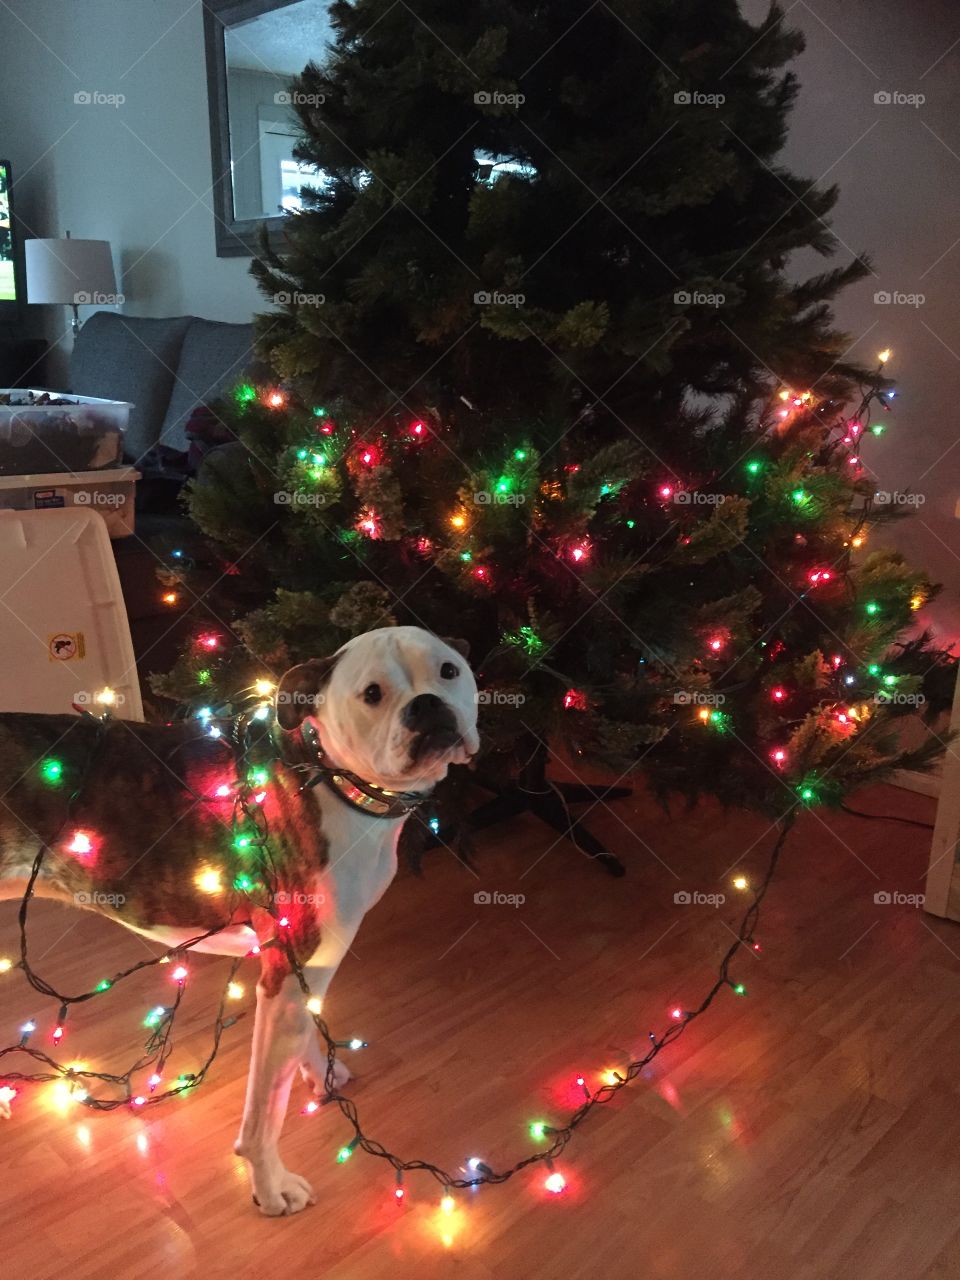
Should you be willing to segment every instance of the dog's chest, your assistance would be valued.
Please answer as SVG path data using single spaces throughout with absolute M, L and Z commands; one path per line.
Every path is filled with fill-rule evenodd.
M 384 820 L 359 812 L 321 788 L 319 798 L 324 830 L 329 842 L 328 862 L 320 876 L 329 900 L 321 917 L 331 916 L 343 921 L 357 920 L 380 899 L 394 877 L 397 867 L 396 845 L 402 821 Z

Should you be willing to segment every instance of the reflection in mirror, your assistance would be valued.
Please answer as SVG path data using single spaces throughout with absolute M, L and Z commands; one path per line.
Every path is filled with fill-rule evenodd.
M 234 218 L 240 220 L 267 218 L 300 208 L 300 190 L 304 185 L 322 187 L 326 179 L 315 167 L 301 165 L 292 155 L 301 130 L 291 103 L 290 83 L 310 59 L 321 63 L 332 36 L 327 14 L 328 0 L 298 0 L 294 3 L 227 26 L 223 30 Z

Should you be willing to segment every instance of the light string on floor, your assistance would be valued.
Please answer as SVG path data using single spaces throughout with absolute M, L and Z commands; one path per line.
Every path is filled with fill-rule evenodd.
M 581 1074 L 575 1078 L 585 1098 L 563 1123 L 531 1122 L 531 1139 L 549 1144 L 500 1171 L 474 1155 L 455 1174 L 426 1159 L 404 1160 L 364 1132 L 356 1104 L 336 1087 L 335 1067 L 338 1049 L 366 1047 L 364 1040 L 336 1040 L 321 1013 L 321 1001 L 314 996 L 286 925 L 288 921 L 277 909 L 279 880 L 269 841 L 269 824 L 262 804 L 270 773 L 254 758 L 273 737 L 269 704 L 261 703 L 251 712 L 241 712 L 229 721 L 226 731 L 208 715 L 201 716 L 206 736 L 232 747 L 238 776 L 232 814 L 233 846 L 259 878 L 259 886 L 246 872 L 237 878 L 238 894 L 274 917 L 275 935 L 252 947 L 249 956 L 271 946 L 281 950 L 327 1052 L 323 1104 L 335 1105 L 352 1130 L 352 1136 L 337 1150 L 336 1161 L 344 1164 L 357 1149 L 386 1161 L 396 1173 L 391 1195 L 399 1203 L 406 1197 L 405 1174 L 416 1171 L 428 1173 L 443 1189 L 441 1209 L 448 1213 L 456 1206 L 452 1191 L 505 1182 L 524 1169 L 541 1163 L 546 1169 L 545 1190 L 560 1194 L 567 1181 L 555 1163 L 583 1121 L 633 1080 L 698 1017 L 707 1011 L 724 988 L 745 996 L 747 988 L 730 974 L 733 961 L 742 947 L 761 950 L 755 935 L 761 906 L 772 881 L 800 802 L 796 802 L 778 823 L 778 833 L 764 874 L 720 963 L 716 979 L 697 1007 L 671 1010 L 672 1021 L 662 1033 L 648 1032 L 650 1048 L 620 1070 L 606 1073 L 602 1084 L 592 1092 Z M 223 1032 L 238 1020 L 226 1015 L 227 1002 L 243 992 L 234 978 L 245 956 L 232 962 L 215 1020 L 211 1050 L 196 1072 L 181 1074 L 172 1085 L 161 1089 L 163 1070 L 173 1050 L 172 1032 L 189 973 L 181 962 L 171 971 L 177 990 L 171 1006 L 157 1005 L 143 1021 L 150 1032 L 143 1052 L 125 1072 L 113 1073 L 66 1065 L 28 1043 L 37 1026 L 32 1018 L 20 1028 L 20 1040 L 0 1050 L 0 1060 L 14 1053 L 25 1053 L 47 1069 L 39 1072 L 8 1071 L 0 1082 L 0 1106 L 7 1108 L 16 1092 L 13 1082 L 66 1081 L 71 1099 L 91 1109 L 107 1111 L 122 1107 L 144 1108 L 198 1086 L 205 1078 L 219 1050 Z M 29 962 L 26 935 L 28 908 L 48 850 L 68 825 L 111 719 L 106 711 L 98 717 L 83 713 L 99 726 L 78 785 L 68 801 L 66 817 L 53 838 L 40 844 L 19 909 L 20 962 L 0 961 L 0 973 L 19 966 L 34 989 L 59 1003 L 53 1042 L 59 1046 L 69 1007 L 95 999 L 141 969 L 178 961 L 195 946 L 230 926 L 216 926 L 154 958 L 141 961 L 81 994 L 63 994 L 36 973 Z M 92 1098 L 85 1085 L 95 1082 L 121 1089 L 121 1097 Z M 152 1068 L 145 1091 L 135 1092 L 134 1077 Z M 309 765 L 286 765 L 304 773 L 304 787 L 312 781 Z M 265 902 L 256 901 L 256 888 L 267 889 Z M 181 777 L 180 783 L 198 800 L 210 799 L 196 794 Z M 303 1109 L 308 1115 L 320 1109 L 316 1101 Z M 737 887 L 749 887 L 742 878 Z

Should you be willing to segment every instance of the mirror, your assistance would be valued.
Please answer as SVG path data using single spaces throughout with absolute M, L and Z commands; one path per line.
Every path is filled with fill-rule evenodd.
M 301 187 L 322 184 L 324 176 L 315 167 L 302 165 L 292 156 L 301 128 L 290 101 L 290 83 L 310 59 L 320 62 L 333 36 L 328 18 L 328 0 L 205 0 L 204 6 L 217 256 L 251 255 L 257 251 L 260 225 L 266 223 L 271 240 L 280 245 L 284 213 L 299 208 Z

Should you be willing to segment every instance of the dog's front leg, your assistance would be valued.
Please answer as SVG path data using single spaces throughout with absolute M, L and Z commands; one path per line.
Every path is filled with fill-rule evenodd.
M 247 1160 L 254 1199 L 264 1214 L 271 1216 L 296 1213 L 314 1201 L 313 1190 L 305 1179 L 286 1170 L 280 1159 L 278 1145 L 288 1103 L 293 1076 L 303 1060 L 312 1027 L 299 986 L 293 977 L 287 977 L 274 995 L 258 984 L 252 1052 L 242 1124 L 235 1151 Z

